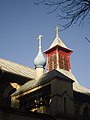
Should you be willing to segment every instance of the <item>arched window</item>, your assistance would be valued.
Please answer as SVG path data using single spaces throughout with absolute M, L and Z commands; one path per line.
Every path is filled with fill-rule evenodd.
M 83 111 L 83 116 L 82 120 L 89 120 L 90 118 L 89 119 L 88 107 L 86 106 Z

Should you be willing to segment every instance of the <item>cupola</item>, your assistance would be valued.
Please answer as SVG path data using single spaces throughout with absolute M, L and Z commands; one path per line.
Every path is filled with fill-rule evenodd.
M 39 46 L 39 50 L 37 55 L 35 59 L 34 58 L 34 63 L 36 71 L 36 78 L 37 78 L 43 75 L 44 71 L 44 68 L 46 64 L 46 61 L 44 56 L 42 52 L 42 35 L 40 35 L 38 36 Z
M 48 49 L 44 52 L 47 57 L 47 70 L 50 71 L 54 69 L 63 69 L 67 71 L 70 71 L 70 56 L 72 52 L 72 50 L 67 47 L 60 38 L 59 35 L 59 30 L 57 25 L 56 27 L 56 36 L 54 40 L 49 48 L 50 49 Z

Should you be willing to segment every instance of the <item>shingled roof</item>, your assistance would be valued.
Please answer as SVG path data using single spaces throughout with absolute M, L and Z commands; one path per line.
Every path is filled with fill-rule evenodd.
M 11 61 L 0 58 L 0 69 L 4 71 L 9 72 L 13 74 L 15 74 L 28 78 L 34 79 L 35 77 L 35 70 L 30 68 L 26 66 L 24 66 L 20 64 L 14 63 L 16 62 L 11 62 Z

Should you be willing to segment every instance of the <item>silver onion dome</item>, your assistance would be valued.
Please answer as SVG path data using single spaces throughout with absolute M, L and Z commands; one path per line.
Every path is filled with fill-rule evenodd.
M 42 35 L 40 35 L 38 36 L 39 44 L 39 51 L 37 55 L 34 60 L 34 62 L 35 68 L 40 67 L 44 68 L 46 64 L 46 61 L 44 56 L 42 52 L 42 48 L 41 43 L 42 39 Z

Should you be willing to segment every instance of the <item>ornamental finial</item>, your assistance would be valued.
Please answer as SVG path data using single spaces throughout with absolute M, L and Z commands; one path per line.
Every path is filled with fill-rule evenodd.
M 41 35 L 39 35 L 37 39 L 39 40 L 39 50 L 40 52 L 42 48 L 41 41 L 43 36 Z
M 58 37 L 59 29 L 57 25 L 56 28 L 56 37 Z
M 42 37 L 42 35 L 38 35 L 38 39 L 37 37 L 38 40 L 42 40 L 43 35 Z

